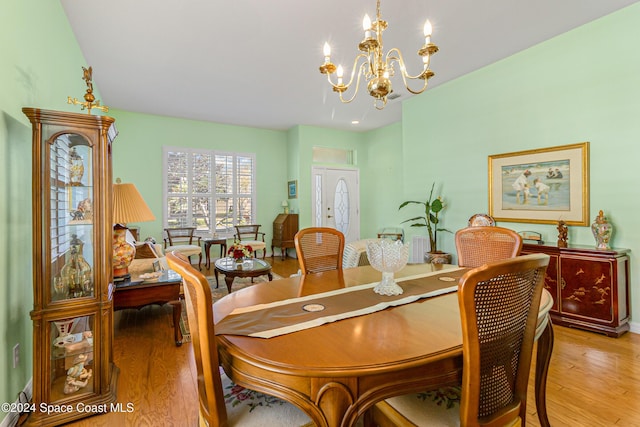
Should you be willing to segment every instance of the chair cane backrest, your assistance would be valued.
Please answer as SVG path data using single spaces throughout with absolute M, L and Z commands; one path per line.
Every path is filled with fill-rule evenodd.
M 524 425 L 526 414 L 527 388 L 539 307 L 546 269 L 550 256 L 543 254 L 532 254 L 487 264 L 468 272 L 460 279 L 458 293 L 463 339 L 463 375 L 460 413 L 462 426 L 477 426 L 482 419 L 482 425 L 506 426 L 518 420 Z
M 486 263 L 515 257 L 519 255 L 523 244 L 522 237 L 514 231 L 506 228 L 493 226 L 477 226 L 475 227 L 468 227 L 457 231 L 455 237 L 455 241 L 458 257 L 458 264 L 462 267 L 469 267 L 473 268 L 478 267 Z
M 259 230 L 262 225 L 256 224 L 252 224 L 248 225 L 239 225 L 235 226 L 236 232 L 236 236 L 237 240 L 241 242 L 244 240 L 258 240 Z
M 345 242 L 344 235 L 339 231 L 335 229 L 326 227 L 312 227 L 298 231 L 294 238 L 294 242 L 299 263 L 303 274 L 315 273 L 324 271 L 335 270 L 342 270 L 343 255 Z
M 200 272 L 193 268 L 184 256 L 176 252 L 171 252 L 166 254 L 167 261 L 170 268 L 178 273 L 183 279 L 183 285 L 187 315 L 193 344 L 193 350 L 196 362 L 200 417 L 201 421 L 206 421 L 206 425 L 213 426 L 227 425 L 227 414 L 219 367 L 219 360 L 214 329 L 211 291 L 207 279 Z
M 165 240 L 165 247 L 169 246 L 173 246 L 179 243 L 183 243 L 191 245 L 193 244 L 193 239 L 198 237 L 194 235 L 196 228 L 194 227 L 181 227 L 179 228 L 165 228 L 164 230 L 167 236 Z

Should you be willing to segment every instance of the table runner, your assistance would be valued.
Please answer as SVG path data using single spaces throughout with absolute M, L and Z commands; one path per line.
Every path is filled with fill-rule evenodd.
M 391 307 L 410 303 L 420 299 L 432 297 L 457 291 L 457 281 L 467 269 L 458 267 L 444 271 L 433 272 L 395 279 L 403 284 L 404 293 L 397 296 L 381 296 L 372 291 L 379 282 L 360 285 L 323 293 L 236 309 L 215 326 L 215 334 L 240 335 L 264 338 L 270 338 L 322 325 L 327 323 L 371 313 Z

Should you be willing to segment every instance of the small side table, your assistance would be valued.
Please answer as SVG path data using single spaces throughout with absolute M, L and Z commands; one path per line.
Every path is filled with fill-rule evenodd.
M 152 304 L 157 304 L 162 305 L 166 303 L 171 304 L 173 311 L 174 337 L 176 346 L 182 346 L 182 335 L 179 324 L 182 310 L 182 306 L 180 300 L 180 287 L 182 283 L 182 277 L 172 270 L 166 270 L 158 280 L 152 281 L 136 281 L 132 282 L 128 280 L 117 284 L 113 296 L 113 311 L 124 309 L 133 308 L 137 309 Z
M 225 257 L 227 248 L 227 243 L 226 238 L 212 237 L 214 238 L 203 238 L 204 246 L 204 250 L 206 257 L 206 262 L 205 264 L 207 269 L 209 269 L 211 264 L 210 259 L 210 249 L 212 245 L 220 245 L 220 258 Z

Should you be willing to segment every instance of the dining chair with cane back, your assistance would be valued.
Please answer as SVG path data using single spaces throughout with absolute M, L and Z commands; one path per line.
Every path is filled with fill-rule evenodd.
M 191 256 L 199 255 L 198 266 L 200 269 L 202 258 L 202 249 L 200 245 L 201 237 L 195 235 L 196 227 L 177 227 L 173 228 L 166 228 L 164 229 L 166 236 L 164 239 L 164 252 L 169 252 L 176 251 L 182 254 L 191 260 Z
M 522 246 L 522 237 L 514 231 L 506 228 L 491 226 L 484 227 L 474 226 L 457 231 L 455 240 L 458 254 L 458 262 L 461 267 L 468 267 L 475 268 L 489 262 L 515 257 L 520 254 Z M 550 293 L 544 288 L 541 300 L 538 325 L 536 335 L 536 341 L 550 322 L 549 311 L 553 304 L 553 299 Z
M 458 256 L 458 264 L 462 267 L 478 267 L 486 263 L 515 257 L 520 255 L 523 243 L 522 238 L 518 233 L 510 229 L 492 225 L 488 226 L 472 226 L 459 230 L 455 236 L 455 240 Z M 553 297 L 547 289 L 543 289 L 539 309 L 535 337 L 536 343 L 544 335 L 544 339 L 549 341 L 543 346 L 537 347 L 547 349 L 548 353 L 540 354 L 536 361 L 537 369 L 542 373 L 535 379 L 545 382 L 536 384 L 536 400 L 545 399 L 545 392 L 547 371 L 553 344 L 553 332 L 549 312 L 553 305 Z M 547 413 L 539 413 L 543 427 L 548 425 Z M 538 404 L 542 408 L 546 408 L 546 405 Z
M 169 267 L 182 277 L 187 315 L 193 346 L 193 352 L 196 364 L 199 405 L 199 425 L 204 426 L 252 426 L 261 427 L 267 425 L 312 426 L 310 418 L 295 406 L 280 399 L 238 386 L 232 382 L 220 368 L 214 325 L 211 293 L 210 286 L 205 276 L 193 267 L 184 256 L 177 252 L 171 252 L 166 255 Z
M 549 256 L 544 254 L 533 254 L 490 263 L 469 271 L 459 280 L 458 293 L 463 343 L 463 367 L 461 395 L 459 409 L 450 408 L 426 397 L 427 393 L 418 393 L 389 398 L 376 404 L 371 411 L 372 422 L 380 426 L 396 425 L 401 426 L 520 426 L 525 425 L 527 390 L 538 312 Z
M 247 225 L 239 225 L 235 226 L 236 231 L 235 238 L 240 244 L 251 246 L 254 253 L 254 257 L 257 257 L 257 251 L 262 249 L 262 258 L 264 259 L 266 255 L 265 233 L 259 231 L 261 225 L 257 224 L 249 224 Z
M 518 233 L 510 229 L 496 226 L 476 226 L 458 230 L 455 235 L 455 242 L 458 258 L 458 264 L 462 267 L 469 267 L 474 268 L 490 262 L 518 256 L 521 252 L 523 243 L 522 238 Z
M 316 273 L 331 270 L 342 270 L 342 266 L 345 240 L 343 233 L 336 229 L 325 227 L 310 227 L 298 231 L 294 237 L 294 243 L 299 264 L 303 274 Z

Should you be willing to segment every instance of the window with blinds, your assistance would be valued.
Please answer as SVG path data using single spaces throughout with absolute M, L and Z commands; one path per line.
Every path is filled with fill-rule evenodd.
M 233 235 L 235 225 L 250 224 L 255 222 L 255 201 L 256 197 L 255 178 L 256 163 L 255 154 L 221 152 L 193 149 L 164 147 L 164 181 L 165 197 L 163 221 L 165 227 L 195 226 L 198 234 L 205 235 L 215 232 L 224 235 Z

